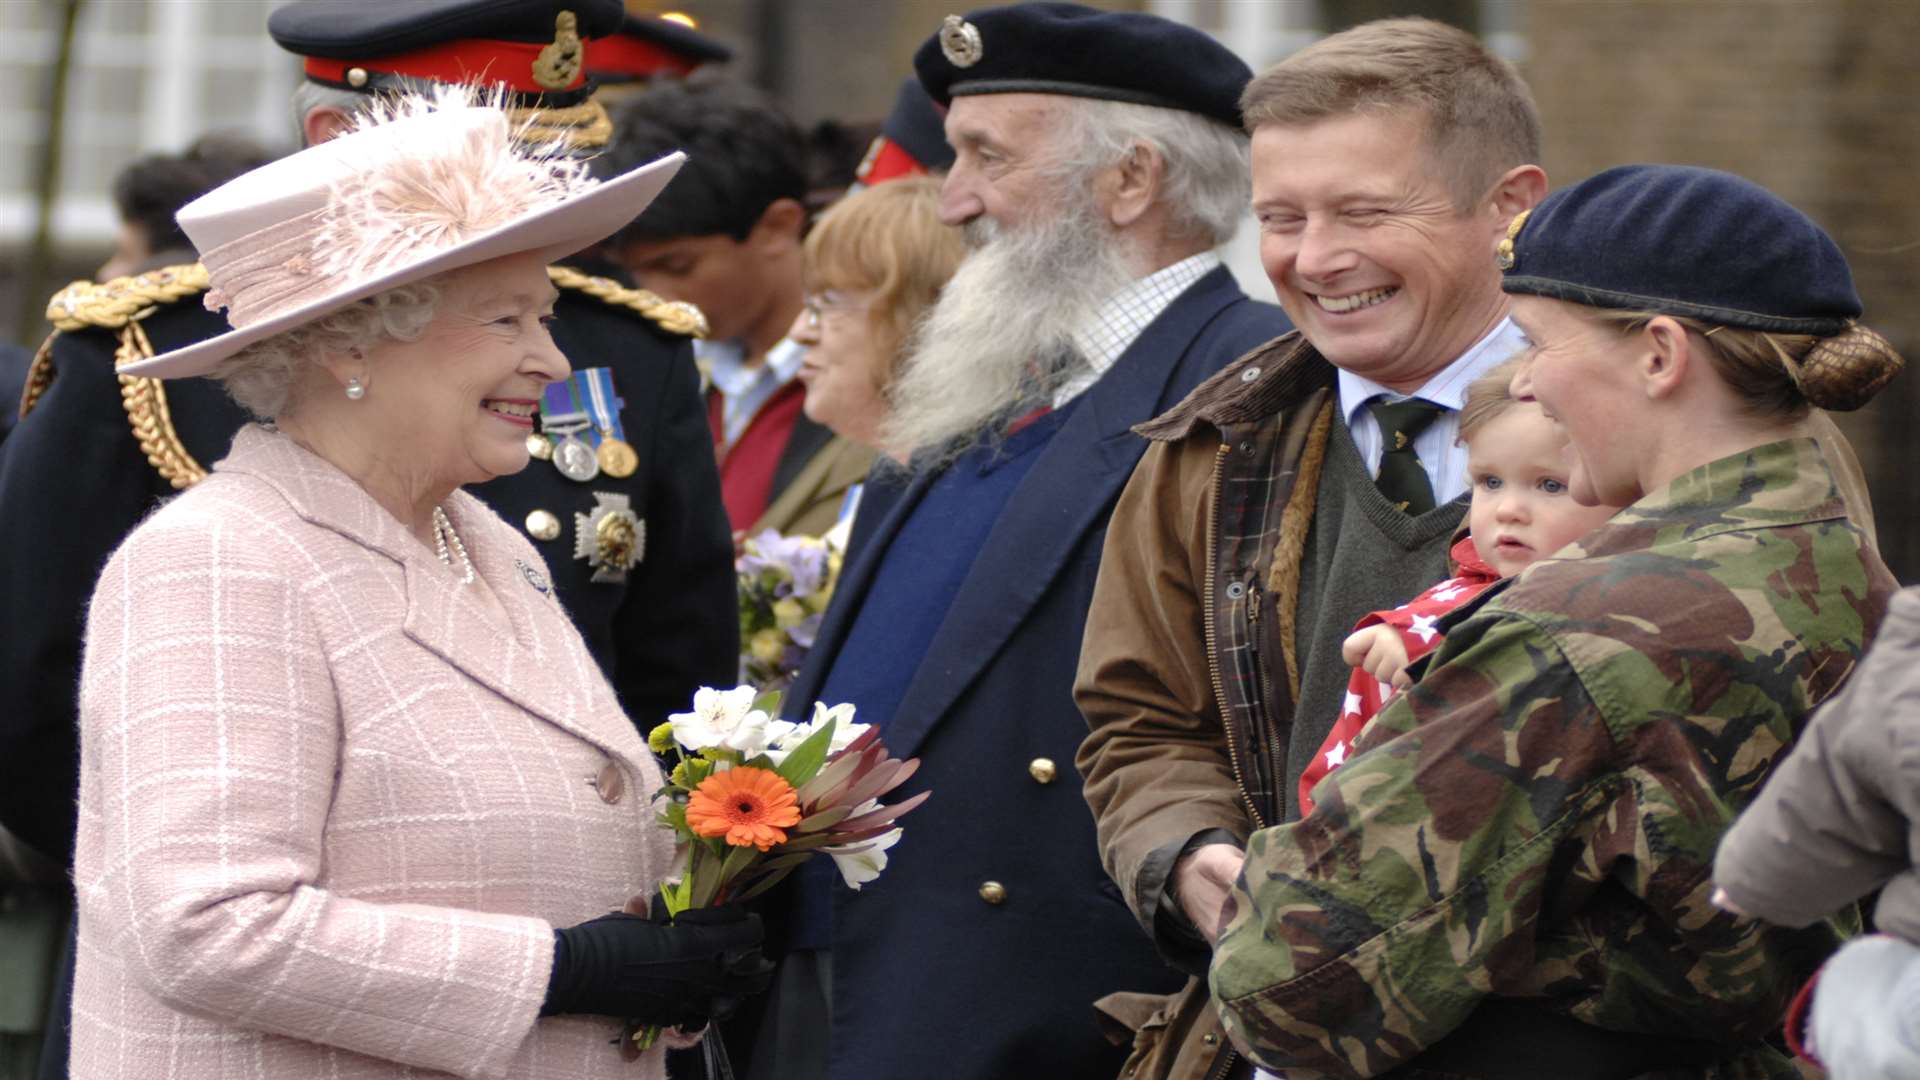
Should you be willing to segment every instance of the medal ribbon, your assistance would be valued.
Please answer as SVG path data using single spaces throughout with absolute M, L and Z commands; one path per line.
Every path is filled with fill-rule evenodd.
M 623 428 L 619 410 L 622 403 L 615 395 L 610 367 L 597 367 L 583 370 L 573 377 L 584 384 L 587 392 L 593 425 L 597 433 L 624 442 Z
M 548 388 L 548 394 L 558 390 L 564 394 L 568 412 L 562 419 L 576 422 L 579 426 L 571 433 L 597 450 L 601 440 L 600 433 L 594 423 L 594 418 L 588 410 L 586 396 L 583 392 L 582 382 L 585 372 L 572 374 L 564 383 L 551 384 Z
M 552 383 L 543 389 L 542 410 L 542 430 L 564 435 L 568 425 L 582 423 L 588 420 L 587 414 L 580 409 L 578 401 L 571 392 L 571 381 L 564 383 Z

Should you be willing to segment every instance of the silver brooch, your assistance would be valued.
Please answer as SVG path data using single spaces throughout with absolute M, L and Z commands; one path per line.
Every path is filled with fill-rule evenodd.
M 596 504 L 591 513 L 576 513 L 575 558 L 586 560 L 594 570 L 590 580 L 596 583 L 624 583 L 627 573 L 643 558 L 645 542 L 645 524 L 630 508 L 628 495 L 593 492 Z
M 944 57 L 957 68 L 968 68 L 979 62 L 983 55 L 983 43 L 978 29 L 958 15 L 947 15 L 938 36 Z
M 515 559 L 514 564 L 526 582 L 533 588 L 544 595 L 551 595 L 551 587 L 543 573 L 519 559 Z

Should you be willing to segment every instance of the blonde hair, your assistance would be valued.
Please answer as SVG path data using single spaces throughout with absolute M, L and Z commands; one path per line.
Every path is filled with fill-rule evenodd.
M 1833 411 L 1849 411 L 1864 405 L 1902 368 L 1904 361 L 1883 336 L 1864 326 L 1851 322 L 1843 332 L 1829 337 L 1760 331 L 1661 312 L 1582 307 L 1583 312 L 1601 324 L 1615 327 L 1624 337 L 1636 334 L 1657 318 L 1669 318 L 1702 341 L 1717 373 L 1739 396 L 1748 414 L 1754 418 L 1795 420 L 1806 416 L 1810 405 Z
M 1479 376 L 1469 384 L 1457 421 L 1458 432 L 1456 442 L 1466 446 L 1479 430 L 1521 402 L 1511 396 L 1511 386 L 1520 368 L 1527 360 L 1524 352 L 1510 358 Z
M 803 278 L 809 291 L 870 291 L 875 295 L 867 314 L 876 336 L 882 369 L 876 372 L 878 387 L 884 391 L 919 320 L 933 305 L 967 252 L 960 230 L 940 223 L 938 216 L 940 182 L 931 178 L 916 177 L 889 181 L 848 196 L 828 209 L 807 234 L 803 250 Z
M 1265 125 L 1301 125 L 1336 116 L 1363 112 L 1408 114 L 1424 127 L 1428 148 L 1458 209 L 1469 210 L 1508 169 L 1539 161 L 1540 123 L 1531 92 L 1514 68 L 1465 31 L 1429 19 L 1409 17 L 1373 21 L 1326 38 L 1292 55 L 1250 81 L 1240 100 L 1245 124 L 1250 133 Z

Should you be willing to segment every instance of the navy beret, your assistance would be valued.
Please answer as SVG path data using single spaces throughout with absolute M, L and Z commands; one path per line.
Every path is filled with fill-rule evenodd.
M 915 71 L 930 96 L 944 107 L 956 96 L 1024 92 L 1086 97 L 1171 108 L 1196 113 L 1238 129 L 1240 122 L 1239 97 L 1253 73 L 1233 52 L 1203 32 L 1157 16 L 1130 12 L 1106 12 L 1072 3 L 1025 3 L 948 16 L 942 28 L 918 48 L 914 58 Z
M 1846 259 L 1835 242 L 1805 214 L 1758 185 L 1732 174 L 1702 168 L 1665 165 L 1631 165 L 1614 168 L 1551 194 L 1527 215 L 1502 248 L 1503 288 L 1509 293 L 1537 295 L 1600 308 L 1653 311 L 1768 332 L 1829 336 L 1840 333 L 1863 312 Z
M 723 43 L 677 21 L 658 17 L 627 14 L 616 34 L 594 42 L 589 46 L 587 67 L 596 82 L 605 85 L 644 80 L 659 74 L 685 75 L 704 62 L 725 62 L 732 58 L 733 50 Z
M 556 95 L 585 96 L 584 40 L 604 37 L 619 30 L 625 13 L 621 0 L 296 0 L 271 12 L 268 32 L 283 49 L 308 58 L 307 78 L 329 85 L 367 91 L 383 88 L 385 76 L 402 76 L 452 83 L 486 77 L 524 95 L 546 95 L 549 108 L 557 104 Z M 535 63 L 548 45 L 556 45 L 556 62 L 536 71 Z

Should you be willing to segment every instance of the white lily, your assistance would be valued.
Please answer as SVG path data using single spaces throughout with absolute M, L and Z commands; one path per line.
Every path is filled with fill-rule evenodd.
M 767 746 L 769 718 L 764 711 L 752 708 L 757 693 L 751 685 L 724 691 L 702 686 L 696 693 L 692 712 L 672 714 L 669 718 L 676 741 L 689 750 L 696 752 L 716 747 L 731 749 L 751 757 L 763 751 Z
M 816 701 L 812 719 L 799 723 L 775 720 L 770 723 L 767 745 L 765 752 L 774 765 L 778 766 L 789 753 L 818 731 L 824 723 L 835 726 L 828 749 L 829 758 L 843 750 L 872 726 L 853 722 L 856 707 L 850 703 L 841 703 L 830 708 Z
M 845 882 L 851 889 L 858 890 L 865 883 L 876 879 L 886 867 L 888 860 L 887 851 L 898 842 L 904 831 L 897 827 L 872 839 L 855 844 L 818 849 L 832 857 Z M 864 805 L 860 812 L 875 808 L 878 804 L 876 800 Z

